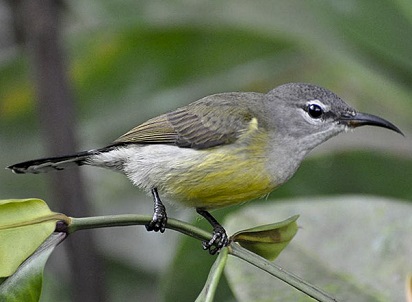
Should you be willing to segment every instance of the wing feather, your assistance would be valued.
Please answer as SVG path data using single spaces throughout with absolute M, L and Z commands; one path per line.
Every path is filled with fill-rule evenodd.
M 153 118 L 142 124 L 137 126 L 126 133 L 114 141 L 114 145 L 115 144 L 139 143 L 144 144 L 154 144 L 158 143 L 167 144 L 175 144 L 177 137 L 177 135 L 172 126 L 168 121 L 166 115 L 163 115 Z
M 176 110 L 151 119 L 140 125 L 134 128 L 116 140 L 113 144 L 126 144 L 130 143 L 147 144 L 172 144 L 181 147 L 203 149 L 231 143 L 237 140 L 241 134 L 248 130 L 250 120 L 251 121 L 253 116 L 246 106 L 239 106 L 238 102 L 239 94 L 222 94 L 210 96 Z M 236 96 L 234 100 L 232 96 Z

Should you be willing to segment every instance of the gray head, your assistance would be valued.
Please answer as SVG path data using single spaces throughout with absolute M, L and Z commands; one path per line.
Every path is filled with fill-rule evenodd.
M 402 132 L 394 125 L 388 121 L 376 116 L 364 113 L 360 113 L 346 103 L 334 93 L 324 88 L 310 84 L 300 83 L 290 83 L 279 86 L 266 94 L 266 100 L 267 110 L 273 114 L 270 123 L 274 123 L 275 132 L 284 138 L 287 137 L 295 140 L 297 144 L 308 151 L 333 136 L 348 129 L 366 125 L 378 126 L 386 128 L 402 134 Z

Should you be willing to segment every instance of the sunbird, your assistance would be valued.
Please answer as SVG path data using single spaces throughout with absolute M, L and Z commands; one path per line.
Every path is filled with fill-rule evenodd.
M 7 167 L 16 173 L 38 173 L 53 170 L 63 170 L 68 167 L 87 165 L 106 168 L 124 173 L 134 185 L 152 194 L 154 202 L 154 212 L 151 220 L 146 226 L 147 231 L 164 232 L 167 224 L 166 210 L 160 196 L 193 208 L 213 226 L 213 235 L 211 239 L 202 243 L 204 249 L 213 255 L 230 242 L 225 230 L 208 211 L 240 203 L 265 196 L 283 184 L 292 177 L 307 154 L 315 147 L 341 132 L 364 125 L 383 127 L 402 134 L 400 129 L 388 121 L 375 115 L 358 112 L 330 90 L 311 84 L 301 83 L 289 83 L 277 87 L 265 94 L 253 92 L 233 92 L 210 95 L 170 112 L 157 116 L 135 127 L 105 147 L 68 155 L 31 160 Z

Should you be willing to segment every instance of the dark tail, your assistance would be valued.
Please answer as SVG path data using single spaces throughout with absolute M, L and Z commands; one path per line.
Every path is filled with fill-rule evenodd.
M 87 164 L 87 159 L 91 156 L 108 150 L 104 149 L 99 149 L 97 150 L 93 150 L 80 152 L 72 155 L 45 158 L 41 159 L 32 160 L 12 165 L 6 168 L 11 170 L 15 173 L 21 174 L 26 173 L 34 173 L 34 174 L 51 171 L 52 170 L 63 170 L 68 167 L 79 166 Z

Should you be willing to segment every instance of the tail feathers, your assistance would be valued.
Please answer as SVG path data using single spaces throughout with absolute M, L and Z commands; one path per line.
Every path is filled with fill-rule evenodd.
M 71 155 L 38 159 L 15 164 L 8 167 L 7 168 L 18 174 L 29 173 L 34 173 L 34 174 L 46 172 L 53 170 L 63 170 L 66 168 L 76 166 L 80 166 L 87 163 L 87 159 L 91 156 L 100 153 L 103 149 L 101 150 L 95 150 L 85 151 Z

